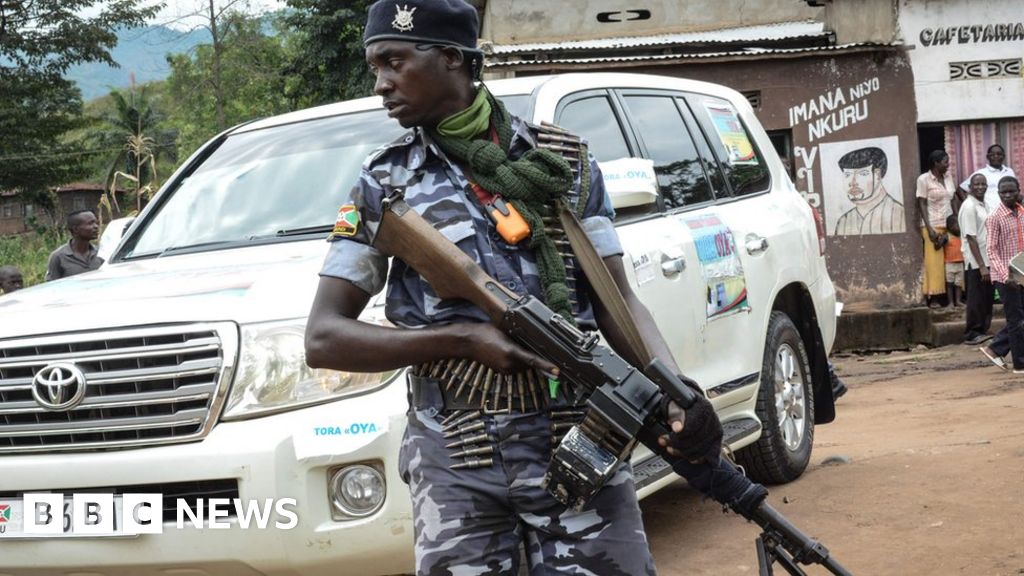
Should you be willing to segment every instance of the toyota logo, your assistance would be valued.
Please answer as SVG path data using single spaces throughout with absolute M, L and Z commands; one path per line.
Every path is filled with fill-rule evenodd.
M 75 365 L 66 363 L 48 364 L 36 373 L 33 379 L 32 392 L 37 403 L 45 409 L 53 411 L 64 411 L 69 410 L 81 403 L 84 398 L 86 390 L 86 380 L 82 371 Z

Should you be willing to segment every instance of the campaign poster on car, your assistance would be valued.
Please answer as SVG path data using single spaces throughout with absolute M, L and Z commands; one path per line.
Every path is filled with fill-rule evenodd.
M 728 155 L 729 165 L 757 165 L 757 160 L 753 146 L 745 131 L 736 111 L 731 105 L 714 101 L 704 101 L 704 105 L 720 139 Z
M 715 213 L 683 219 L 693 238 L 706 288 L 706 311 L 708 320 L 725 316 L 743 310 L 749 310 L 745 277 L 732 232 Z

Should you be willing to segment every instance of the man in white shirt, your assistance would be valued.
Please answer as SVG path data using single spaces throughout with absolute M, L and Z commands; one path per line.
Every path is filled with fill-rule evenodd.
M 987 246 L 987 233 L 985 222 L 989 212 L 984 200 L 987 187 L 985 176 L 979 173 L 970 178 L 969 194 L 960 209 L 958 219 L 962 241 L 961 248 L 964 259 L 967 294 L 967 308 L 965 338 L 965 344 L 980 345 L 992 337 L 987 334 L 991 324 L 993 304 L 993 288 L 988 267 Z
M 978 170 L 960 184 L 960 188 L 966 196 L 970 196 L 970 178 L 977 174 L 985 175 L 987 186 L 984 201 L 990 214 L 999 206 L 1000 202 L 997 190 L 999 180 L 1006 176 L 1015 176 L 1014 170 L 1003 164 L 1005 157 L 1004 148 L 999 144 L 992 144 L 987 151 L 987 157 L 989 164 Z

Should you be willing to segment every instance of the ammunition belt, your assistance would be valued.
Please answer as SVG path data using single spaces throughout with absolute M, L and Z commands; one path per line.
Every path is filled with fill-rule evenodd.
M 581 181 L 579 198 L 576 213 L 580 216 L 589 196 L 590 168 L 587 146 L 583 143 L 580 137 L 563 128 L 543 121 L 540 125 L 533 124 L 529 125 L 536 131 L 538 148 L 549 150 L 559 155 L 568 162 L 574 176 L 580 176 Z M 547 236 L 551 238 L 564 263 L 570 303 L 574 317 L 580 312 L 576 260 L 567 237 L 555 212 L 549 209 L 547 213 L 541 214 Z
M 477 362 L 466 359 L 447 359 L 422 364 L 412 368 L 412 374 L 419 378 L 427 378 L 437 381 L 444 403 L 443 412 L 447 413 L 456 410 L 480 410 L 486 413 L 501 413 L 541 411 L 551 406 L 572 406 L 576 400 L 575 391 L 569 382 L 560 381 L 553 398 L 547 378 L 541 371 L 529 370 L 513 374 L 503 374 L 497 373 Z M 416 404 L 417 389 L 413 388 L 413 397 Z
M 556 447 L 565 433 L 585 417 L 583 406 L 574 405 L 575 393 L 570 383 L 560 382 L 556 394 L 552 398 L 546 375 L 532 370 L 510 375 L 498 374 L 476 362 L 464 359 L 451 359 L 427 363 L 414 367 L 410 379 L 414 408 L 421 409 L 443 403 L 439 410 L 444 417 L 441 421 L 444 437 L 450 441 L 446 446 L 452 453 L 452 469 L 472 469 L 492 466 L 496 442 L 487 429 L 487 423 L 484 417 L 488 415 L 530 411 L 544 413 L 551 421 L 551 445 Z
M 451 440 L 445 447 L 453 452 L 449 456 L 455 461 L 450 465 L 450 469 L 473 469 L 493 466 L 493 454 L 496 448 L 496 440 L 487 430 L 486 422 L 483 420 L 484 410 L 457 410 L 448 415 L 441 423 L 444 437 Z M 551 443 L 552 449 L 559 444 L 563 436 L 585 416 L 585 411 L 580 408 L 571 407 L 550 409 L 547 414 L 551 422 Z
M 444 403 L 442 426 L 445 438 L 452 441 L 445 445 L 451 451 L 452 469 L 473 469 L 491 467 L 497 441 L 489 434 L 483 417 L 489 414 L 533 411 L 546 413 L 551 422 L 551 444 L 553 449 L 571 428 L 582 421 L 586 414 L 582 406 L 575 405 L 578 400 L 570 383 L 562 381 L 553 397 L 545 374 L 531 370 L 509 375 L 500 374 L 476 362 L 465 359 L 450 359 L 423 364 L 412 368 L 413 376 L 435 380 L 438 384 Z M 569 163 L 574 175 L 581 178 L 578 212 L 586 205 L 590 181 L 590 168 L 587 148 L 578 136 L 555 125 L 544 123 L 532 126 L 537 132 L 537 146 L 558 153 Z M 570 244 L 554 211 L 541 215 L 546 234 L 552 239 L 564 262 L 573 315 L 578 314 L 580 309 L 577 287 L 577 265 Z

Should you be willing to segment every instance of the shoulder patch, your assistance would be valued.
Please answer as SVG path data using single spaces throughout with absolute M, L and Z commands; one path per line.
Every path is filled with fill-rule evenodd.
M 339 210 L 335 224 L 331 234 L 331 238 L 340 236 L 345 237 L 351 237 L 357 232 L 360 220 L 359 213 L 355 206 L 351 204 L 342 205 Z

